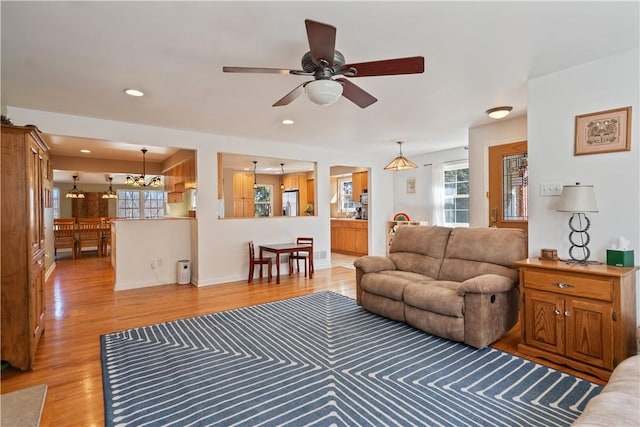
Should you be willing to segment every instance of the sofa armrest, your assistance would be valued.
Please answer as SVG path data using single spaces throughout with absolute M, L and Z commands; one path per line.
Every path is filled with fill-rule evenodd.
M 483 275 L 477 276 L 464 281 L 458 289 L 458 295 L 463 296 L 467 293 L 474 293 L 487 294 L 505 292 L 509 291 L 516 284 L 513 280 L 504 276 L 493 274 L 485 274 Z
M 361 269 L 363 273 L 369 273 L 382 271 L 389 270 L 396 270 L 395 264 L 390 258 L 382 256 L 364 256 L 357 258 L 354 262 L 354 266 L 359 269 Z

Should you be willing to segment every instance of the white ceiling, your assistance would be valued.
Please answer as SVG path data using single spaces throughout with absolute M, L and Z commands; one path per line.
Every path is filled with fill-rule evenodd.
M 397 153 L 396 140 L 404 140 L 403 152 L 408 155 L 467 145 L 468 128 L 492 122 L 484 111 L 498 105 L 513 105 L 513 117 L 527 114 L 527 80 L 638 47 L 639 43 L 639 2 L 453 2 L 292 2 L 286 1 L 234 2 L 2 2 L 1 6 L 2 32 L 2 105 L 204 132 L 339 149 L 345 145 L 391 157 Z M 302 96 L 283 108 L 270 106 L 309 77 L 273 74 L 223 74 L 223 65 L 300 69 L 300 59 L 308 49 L 304 20 L 308 18 L 337 26 L 336 46 L 350 63 L 422 55 L 426 59 L 424 74 L 350 79 L 379 100 L 364 110 L 344 98 L 328 108 L 315 105 Z M 123 95 L 123 89 L 133 87 L 147 93 L 141 99 Z M 129 151 L 132 161 L 141 157 L 136 145 Z M 296 121 L 291 127 L 280 124 L 285 117 Z M 62 152 L 64 144 L 54 146 L 54 153 Z M 116 157 L 126 159 L 127 153 L 119 150 Z M 92 139 L 95 148 L 102 143 Z

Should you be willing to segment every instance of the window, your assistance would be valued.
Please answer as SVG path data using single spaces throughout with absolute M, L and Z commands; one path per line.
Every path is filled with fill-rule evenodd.
M 273 185 L 259 185 L 255 190 L 254 195 L 255 217 L 267 217 L 272 216 L 273 210 L 272 196 L 273 192 Z
M 53 218 L 60 218 L 60 192 L 59 188 L 54 187 L 52 191 L 52 196 L 53 214 Z
M 118 196 L 118 210 L 117 214 L 118 218 L 160 218 L 164 216 L 165 208 L 165 196 L 163 191 L 153 190 L 121 190 L 117 190 Z
M 458 164 L 456 165 L 444 166 L 444 221 L 446 226 L 469 226 L 469 173 L 468 164 L 462 165 Z
M 353 190 L 352 179 L 349 175 L 349 177 L 339 178 L 338 181 L 339 203 L 339 210 L 342 212 L 355 212 L 355 203 L 352 197 L 353 195 Z

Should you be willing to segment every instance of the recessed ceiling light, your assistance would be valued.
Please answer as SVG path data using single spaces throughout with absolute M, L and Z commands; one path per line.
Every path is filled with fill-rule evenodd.
M 489 116 L 490 117 L 494 119 L 501 119 L 505 117 L 512 111 L 512 107 L 510 106 L 500 106 L 502 107 L 498 107 L 492 108 L 486 111 L 486 112 Z
M 284 119 L 283 121 L 282 119 L 282 124 L 286 125 L 290 125 L 296 123 L 293 120 L 289 119 Z
M 91 150 L 85 149 L 81 149 L 80 152 L 83 153 L 91 153 Z
M 141 91 L 136 89 L 125 89 L 124 92 L 129 95 L 132 96 L 140 97 L 144 95 L 145 94 Z

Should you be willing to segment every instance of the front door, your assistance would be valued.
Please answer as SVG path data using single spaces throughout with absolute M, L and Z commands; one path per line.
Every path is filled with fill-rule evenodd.
M 489 226 L 501 228 L 519 228 L 528 234 L 528 172 L 527 141 L 489 147 Z

